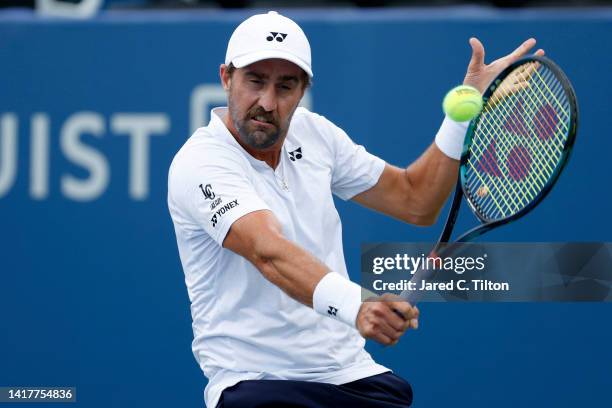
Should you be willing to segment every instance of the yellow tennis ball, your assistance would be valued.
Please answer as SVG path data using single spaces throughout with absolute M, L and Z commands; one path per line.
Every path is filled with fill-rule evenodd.
M 443 101 L 443 110 L 451 119 L 457 122 L 463 122 L 471 120 L 480 113 L 483 103 L 482 97 L 479 91 L 474 87 L 465 85 L 461 85 L 454 88 L 447 93 Z

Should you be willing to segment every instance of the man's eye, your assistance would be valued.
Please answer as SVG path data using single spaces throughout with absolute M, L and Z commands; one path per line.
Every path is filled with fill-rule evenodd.
M 252 79 L 254 80 L 250 80 L 251 83 L 257 84 L 261 84 L 262 82 L 263 81 Z
M 286 90 L 291 90 L 292 88 L 290 86 L 286 85 L 281 85 L 281 89 Z

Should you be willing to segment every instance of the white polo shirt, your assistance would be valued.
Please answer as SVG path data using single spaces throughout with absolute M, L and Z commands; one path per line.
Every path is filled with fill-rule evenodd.
M 209 408 L 216 407 L 222 391 L 242 380 L 255 379 L 288 379 L 342 384 L 390 370 L 374 362 L 364 348 L 365 341 L 355 329 L 319 314 L 291 298 L 270 282 L 247 260 L 221 245 L 232 223 L 248 213 L 263 209 L 270 209 L 281 223 L 283 235 L 311 253 L 333 270 L 348 277 L 343 252 L 341 222 L 332 198 L 332 193 L 346 200 L 374 186 L 382 173 L 385 163 L 352 142 L 346 133 L 325 118 L 300 107 L 295 111 L 281 154 L 280 162 L 275 170 L 250 155 L 237 143 L 222 121 L 228 108 L 217 108 L 212 111 L 210 124 L 196 131 L 175 156 L 169 171 L 168 203 L 175 229 L 178 247 L 190 299 L 194 335 L 192 351 L 209 381 L 205 391 L 205 401 Z

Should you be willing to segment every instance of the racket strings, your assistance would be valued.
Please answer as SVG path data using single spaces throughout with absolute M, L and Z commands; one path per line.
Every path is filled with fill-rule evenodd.
M 496 88 L 482 112 L 473 134 L 470 155 L 466 166 L 464 187 L 471 202 L 483 217 L 490 219 L 505 218 L 520 211 L 538 196 L 554 173 L 561 159 L 569 131 L 570 105 L 564 89 L 553 72 L 538 62 L 529 62 L 514 69 Z
M 493 184 L 502 187 L 500 192 L 504 198 L 503 203 L 507 208 L 506 212 L 502 206 L 497 205 L 501 211 L 501 216 L 506 216 L 509 212 L 513 213 L 521 209 L 525 203 L 527 203 L 537 195 L 537 189 L 542 188 L 546 181 L 535 172 L 527 173 L 526 169 L 530 169 L 532 160 L 530 152 L 533 151 L 533 143 L 529 143 L 528 148 L 521 146 L 513 150 L 507 161 L 500 161 L 498 165 L 502 168 L 502 173 L 512 175 L 515 180 L 526 176 L 530 176 L 525 183 L 517 184 L 511 183 Z M 498 200 L 492 200 L 484 210 L 488 210 Z M 536 160 L 536 164 L 542 166 L 542 160 Z M 493 131 L 500 132 L 499 126 Z M 493 153 L 494 154 L 499 154 L 499 148 Z M 491 178 L 491 172 L 489 172 L 489 178 Z M 495 174 L 492 176 L 499 176 L 499 174 Z M 474 168 L 476 172 L 479 170 Z M 520 200 L 516 200 L 517 196 Z
M 509 184 L 500 184 L 503 193 L 502 198 L 504 198 L 504 203 L 512 210 L 518 211 L 521 207 L 514 201 L 509 201 L 509 198 L 523 193 L 523 198 L 532 199 L 537 193 L 530 184 L 524 186 Z M 490 126 L 494 128 L 493 132 L 486 128 L 489 137 L 493 138 L 493 134 L 501 131 L 501 127 L 495 125 L 499 122 L 495 121 L 491 124 L 487 117 L 485 118 Z M 502 166 L 502 171 L 507 174 L 511 171 L 510 166 L 516 173 L 516 166 L 512 163 L 506 164 L 506 161 L 501 161 L 498 165 Z M 526 156 L 523 150 L 519 148 L 517 158 L 522 165 L 526 165 Z M 475 170 L 474 174 L 478 175 L 478 168 L 477 170 L 471 162 L 470 164 L 474 171 Z M 474 148 L 479 154 L 479 146 L 475 144 Z M 494 200 L 489 205 L 489 206 L 495 203 L 495 196 L 491 196 Z M 492 155 L 496 153 L 488 153 Z M 485 181 L 481 177 L 481 181 Z M 521 187 L 525 187 L 522 190 Z
M 539 181 L 543 184 L 540 185 L 541 188 L 546 182 L 546 180 L 540 176 L 538 181 L 534 177 L 530 180 L 532 183 L 521 186 L 527 188 L 524 192 L 528 194 L 528 199 L 534 199 L 533 193 L 537 194 L 537 191 L 532 186 Z M 537 148 L 542 149 L 542 148 L 547 149 L 550 153 L 555 154 L 555 152 L 550 152 L 550 147 L 545 142 L 544 144 L 540 143 L 538 138 L 530 137 L 525 139 L 528 143 L 532 152 L 534 149 L 535 140 L 539 141 Z M 527 154 L 524 149 L 517 149 L 518 154 L 517 158 L 521 165 L 524 166 L 528 165 L 528 159 Z M 547 161 L 543 162 L 538 154 L 535 157 L 538 162 L 538 165 L 546 167 L 552 172 L 554 170 Z M 537 120 L 539 119 L 533 110 L 529 109 L 529 113 Z M 517 166 L 512 162 L 509 163 L 515 173 L 517 170 Z M 515 110 L 521 108 L 516 105 L 516 97 L 515 100 L 511 101 L 514 105 L 513 107 Z M 517 126 L 515 118 L 511 116 L 508 120 L 513 121 L 512 125 Z M 494 126 L 499 122 L 495 121 L 491 124 L 489 118 L 484 118 L 490 123 L 487 124 Z M 536 132 L 527 124 L 532 135 Z M 501 130 L 499 126 L 496 126 L 495 132 L 500 132 Z M 499 92 L 505 92 L 504 88 Z M 506 168 L 506 174 L 510 170 Z M 506 162 L 501 161 L 502 165 Z M 501 118 L 495 118 L 499 120 Z M 507 189 L 505 192 L 508 193 Z
M 529 152 L 527 152 L 524 149 L 514 150 L 519 153 L 517 154 L 514 160 L 518 163 L 514 165 L 512 161 L 507 162 L 510 163 L 505 170 L 505 174 L 512 171 L 516 172 L 517 165 L 525 166 L 528 162 L 529 158 L 528 156 Z M 506 103 L 511 105 L 513 109 L 517 109 L 517 98 L 507 100 L 509 101 Z M 509 123 L 511 123 L 513 127 L 521 128 L 518 126 L 515 118 L 510 117 Z M 505 86 L 502 86 L 499 92 L 503 92 L 506 97 L 509 93 L 505 88 Z M 514 206 L 510 206 L 512 210 L 520 209 L 520 206 L 514 204 Z M 503 189 L 504 194 L 509 194 L 508 188 Z M 504 200 L 506 204 L 510 203 L 515 201 Z M 494 131 L 499 132 L 500 129 L 498 125 Z M 533 184 L 535 179 L 532 177 L 529 181 Z M 534 114 L 533 110 L 529 110 L 532 115 Z M 533 148 L 533 142 L 529 145 Z M 530 132 L 534 133 L 532 127 Z M 533 98 L 531 98 L 530 102 L 533 102 Z M 501 105 L 502 110 L 505 105 Z M 539 161 L 539 166 L 543 163 Z M 517 189 L 513 189 L 515 194 Z M 528 194 L 530 190 L 526 190 Z M 534 118 L 539 119 L 537 116 Z M 532 197 L 526 197 L 531 199 Z M 538 140 L 534 138 L 533 140 Z M 522 123 L 524 122 L 517 122 Z

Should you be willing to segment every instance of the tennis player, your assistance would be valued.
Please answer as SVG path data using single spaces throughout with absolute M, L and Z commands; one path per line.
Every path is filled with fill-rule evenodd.
M 394 345 L 407 330 L 418 328 L 419 309 L 389 297 L 387 302 L 361 302 L 361 288 L 349 280 L 343 254 L 341 223 L 332 198 L 333 194 L 412 224 L 427 225 L 434 223 L 456 180 L 459 158 L 467 125 L 445 119 L 432 144 L 416 162 L 404 169 L 391 166 L 351 141 L 348 135 L 326 118 L 297 106 L 313 76 L 310 45 L 302 29 L 293 21 L 275 12 L 250 17 L 237 27 L 229 40 L 225 61 L 220 67 L 220 78 L 227 95 L 228 107 L 212 109 L 210 124 L 197 130 L 177 153 L 170 168 L 168 200 L 191 304 L 194 336 L 192 351 L 209 381 L 204 394 L 207 407 L 241 408 L 256 407 L 408 407 L 412 401 L 411 385 L 385 367 L 376 363 L 364 349 L 365 339 L 373 339 L 385 345 Z M 485 66 L 483 45 L 475 38 L 471 39 L 472 56 L 464 83 L 482 90 L 504 68 L 530 50 L 536 42 L 531 38 L 509 55 Z

